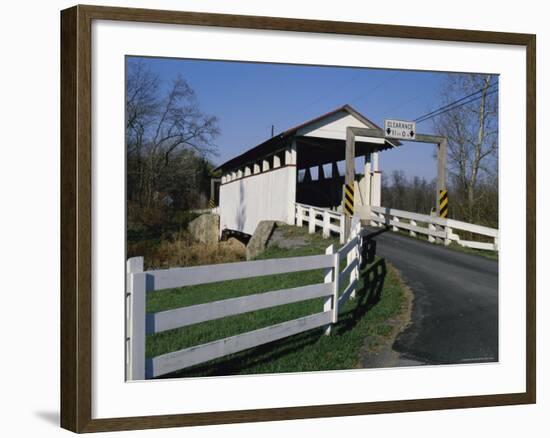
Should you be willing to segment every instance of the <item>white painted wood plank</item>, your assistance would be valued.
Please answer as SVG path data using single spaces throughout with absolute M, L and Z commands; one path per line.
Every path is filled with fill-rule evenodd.
M 411 219 L 416 220 L 422 222 L 430 222 L 434 217 L 426 215 L 410 212 L 394 209 L 388 209 L 390 208 L 372 206 L 371 210 L 376 213 L 393 216 L 397 216 L 401 218 Z M 380 221 L 379 217 L 374 219 Z
M 447 219 L 447 226 L 465 231 L 466 231 L 491 237 L 498 237 L 499 230 L 492 228 L 479 225 L 459 221 L 452 219 Z
M 223 339 L 154 357 L 148 361 L 147 372 L 148 377 L 155 377 L 192 366 L 198 364 L 274 341 L 329 324 L 331 320 L 331 312 L 322 312 L 253 331 Z
M 166 289 L 238 279 L 303 271 L 324 268 L 332 266 L 332 255 L 320 255 L 284 258 L 242 262 L 169 269 L 152 271 L 146 271 L 148 283 L 148 291 Z
M 347 276 L 351 274 L 354 269 L 359 265 L 359 259 L 355 258 L 351 263 L 347 265 L 345 269 L 339 274 L 339 279 L 341 283 L 345 280 Z
M 358 281 L 356 278 L 354 281 L 349 284 L 341 295 L 338 300 L 338 307 L 341 308 L 343 307 L 350 297 L 352 293 L 355 289 L 357 285 Z
M 471 241 L 467 241 L 461 240 L 457 242 L 461 245 L 461 246 L 476 249 L 485 250 L 489 250 L 494 251 L 495 247 L 494 243 L 490 243 Z
M 278 306 L 332 295 L 332 284 L 321 283 L 274 291 L 234 298 L 195 305 L 153 313 L 147 315 L 147 334 L 157 333 L 202 322 Z
M 356 237 L 348 241 L 343 247 L 338 250 L 338 253 L 340 254 L 340 258 L 345 256 L 356 246 L 358 242 L 358 238 Z
M 498 237 L 498 229 L 483 226 L 459 221 L 452 219 L 448 219 L 399 210 L 373 206 L 371 210 L 376 213 L 387 215 L 396 216 L 403 218 L 415 220 L 422 222 L 445 226 L 475 233 L 491 237 Z M 371 219 L 382 222 L 380 218 L 373 216 Z
M 416 226 L 409 224 L 401 222 L 396 222 L 391 220 L 389 225 L 395 226 L 402 229 L 408 230 L 419 233 L 441 238 L 447 237 L 445 231 L 431 230 L 428 228 Z

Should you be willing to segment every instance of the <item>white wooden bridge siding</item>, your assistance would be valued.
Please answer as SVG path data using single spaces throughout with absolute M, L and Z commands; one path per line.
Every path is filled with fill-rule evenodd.
M 258 223 L 263 220 L 276 220 L 291 224 L 294 224 L 294 206 L 296 187 L 296 166 L 285 166 L 262 173 L 257 174 L 220 185 L 220 202 L 219 209 L 221 230 L 228 229 L 240 231 L 249 234 L 253 234 Z

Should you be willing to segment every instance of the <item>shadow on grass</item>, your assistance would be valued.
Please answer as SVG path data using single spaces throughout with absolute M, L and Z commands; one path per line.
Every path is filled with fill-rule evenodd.
M 387 273 L 386 263 L 384 259 L 380 259 L 372 264 L 367 270 L 362 273 L 363 286 L 356 292 L 356 305 L 351 309 L 343 313 L 339 317 L 339 321 L 336 327 L 336 334 L 341 335 L 348 331 L 352 330 L 365 315 L 368 312 L 380 301 L 385 280 Z

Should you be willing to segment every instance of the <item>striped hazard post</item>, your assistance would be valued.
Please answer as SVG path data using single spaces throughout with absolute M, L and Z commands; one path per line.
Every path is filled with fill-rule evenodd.
M 209 207 L 212 209 L 214 209 L 216 206 L 214 199 L 210 199 L 209 202 Z
M 354 212 L 354 186 L 351 184 L 345 184 L 344 189 L 344 207 L 345 213 L 349 216 L 353 216 Z
M 439 216 L 443 218 L 447 218 L 448 216 L 448 201 L 449 203 L 448 195 L 448 191 L 445 189 L 443 189 L 439 191 Z

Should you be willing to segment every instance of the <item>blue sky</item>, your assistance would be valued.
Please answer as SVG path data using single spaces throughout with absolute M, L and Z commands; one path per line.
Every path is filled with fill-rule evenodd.
M 218 117 L 221 133 L 215 141 L 219 148 L 219 156 L 212 159 L 215 164 L 219 164 L 266 140 L 270 136 L 272 123 L 276 133 L 315 117 L 347 103 L 377 124 L 382 125 L 385 118 L 412 120 L 442 105 L 439 94 L 445 74 L 432 72 L 333 67 L 301 66 L 291 65 L 155 58 L 144 58 L 149 67 L 167 84 L 180 73 L 195 91 L 202 111 Z M 403 170 L 407 176 L 418 176 L 430 179 L 436 176 L 436 168 L 432 145 L 417 143 L 404 143 L 403 147 L 380 154 L 380 165 L 383 172 L 388 174 L 395 169 Z M 432 129 L 431 120 L 418 125 L 417 130 L 422 133 L 430 133 Z M 136 58 L 129 58 L 129 62 L 134 62 Z

